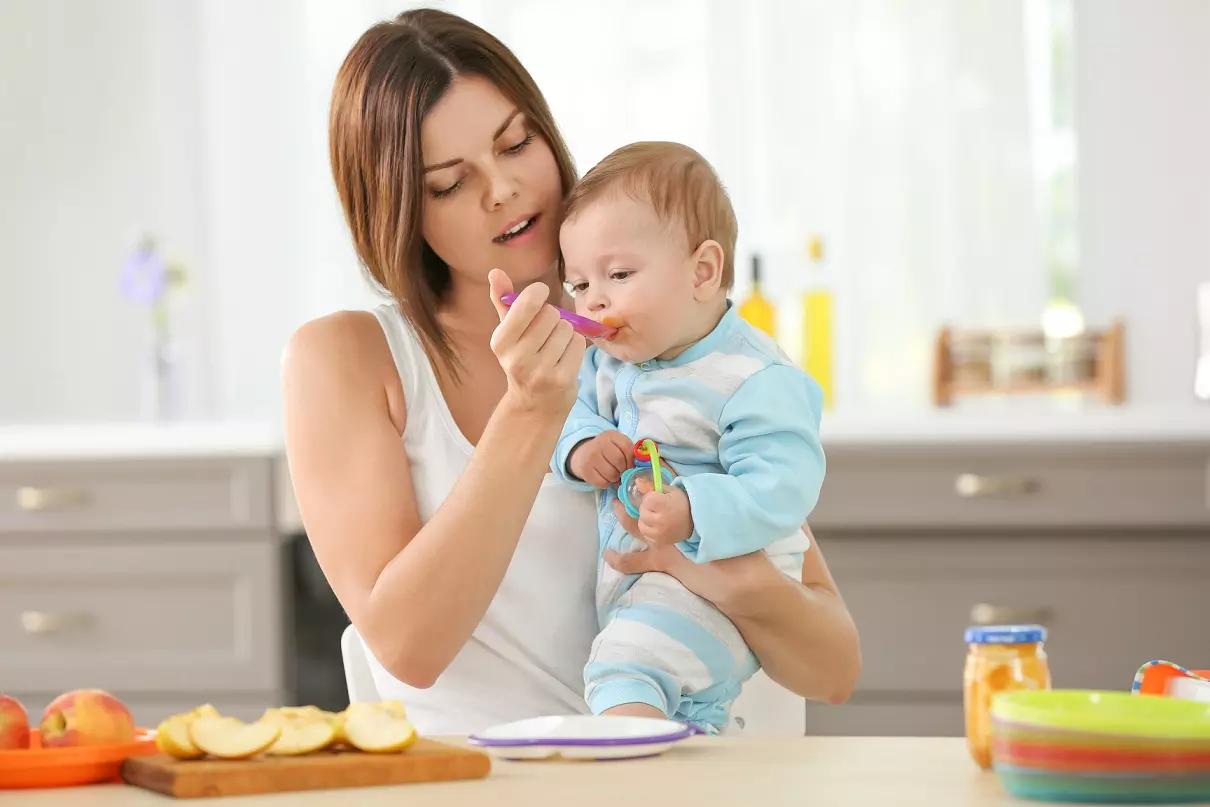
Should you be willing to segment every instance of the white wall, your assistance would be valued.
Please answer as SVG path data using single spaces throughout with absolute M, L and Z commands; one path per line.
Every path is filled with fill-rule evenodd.
M 1082 257 L 1080 288 L 1088 317 L 1095 322 L 1122 315 L 1126 320 L 1128 395 L 1137 403 L 1191 402 L 1196 348 L 1195 284 L 1210 279 L 1210 3 L 1200 0 L 1164 0 L 1155 3 L 1132 0 L 1077 0 L 1077 75 Z
M 0 307 L 0 420 L 51 420 L 129 417 L 137 410 L 142 316 L 118 294 L 117 279 L 122 259 L 140 228 L 149 228 L 165 240 L 174 256 L 196 263 L 204 252 L 205 236 L 201 206 L 203 181 L 198 159 L 203 144 L 197 100 L 197 55 L 192 3 L 149 0 L 91 3 L 62 0 L 7 0 L 0 9 Z M 199 309 L 193 304 L 180 311 L 190 361 L 185 391 L 190 412 L 207 409 L 207 358 L 198 337 Z

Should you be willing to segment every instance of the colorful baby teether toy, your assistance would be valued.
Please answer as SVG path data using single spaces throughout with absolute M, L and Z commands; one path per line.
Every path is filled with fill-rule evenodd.
M 1136 673 L 1131 689 L 1134 694 L 1167 696 L 1202 701 L 1210 701 L 1210 670 L 1191 670 L 1167 660 L 1152 660 L 1143 665 Z
M 654 441 L 644 438 L 635 443 L 634 448 L 635 466 L 624 472 L 619 483 L 619 497 L 628 514 L 635 519 L 639 517 L 639 505 L 645 492 L 638 488 L 637 483 L 644 479 L 650 486 L 649 490 L 659 493 L 663 491 L 664 484 L 672 484 L 674 476 L 667 466 L 662 465 L 658 449 Z
M 579 315 L 557 306 L 553 306 L 559 314 L 561 318 L 569 322 L 577 332 L 587 337 L 609 340 L 615 336 L 618 329 Z M 510 293 L 502 296 L 500 301 L 511 306 L 519 295 Z

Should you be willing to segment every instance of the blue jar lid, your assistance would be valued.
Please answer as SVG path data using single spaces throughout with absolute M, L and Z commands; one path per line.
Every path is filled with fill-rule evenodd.
M 965 633 L 965 641 L 969 644 L 1002 644 L 1006 645 L 1044 642 L 1047 634 L 1045 627 L 1038 625 L 1000 625 L 996 626 L 980 626 L 968 628 Z

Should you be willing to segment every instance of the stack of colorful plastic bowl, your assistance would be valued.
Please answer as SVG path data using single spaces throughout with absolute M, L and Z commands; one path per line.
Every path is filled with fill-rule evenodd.
M 995 696 L 991 709 L 992 763 L 1007 791 L 1016 797 L 1049 801 L 1121 803 L 1174 803 L 1210 800 L 1210 704 L 1174 698 L 1107 691 L 1051 690 L 1011 692 Z

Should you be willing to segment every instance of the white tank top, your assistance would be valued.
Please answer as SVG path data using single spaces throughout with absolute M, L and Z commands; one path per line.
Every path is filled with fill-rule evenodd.
M 461 651 L 429 689 L 413 689 L 394 678 L 369 654 L 370 666 L 381 698 L 403 700 L 419 733 L 430 735 L 475 733 L 496 724 L 530 717 L 584 713 L 582 674 L 597 627 L 594 595 L 597 557 L 596 504 L 592 494 L 572 491 L 548 472 L 535 501 L 506 574 L 483 619 Z M 421 523 L 427 522 L 458 481 L 474 449 L 454 421 L 417 334 L 393 304 L 374 309 L 389 344 L 405 395 L 406 419 L 403 441 L 410 462 Z

